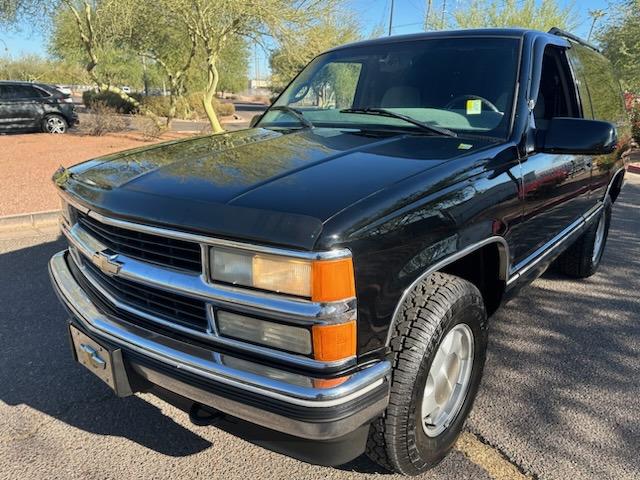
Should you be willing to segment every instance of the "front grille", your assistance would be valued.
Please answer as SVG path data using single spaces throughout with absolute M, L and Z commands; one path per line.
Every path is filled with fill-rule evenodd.
M 87 260 L 83 260 L 83 265 L 98 283 L 108 294 L 129 306 L 153 316 L 205 333 L 208 329 L 206 306 L 204 301 L 137 283 L 117 277 L 108 276 L 98 269 L 94 264 Z M 95 289 L 93 293 L 101 296 L 100 292 Z
M 198 273 L 202 271 L 200 245 L 196 243 L 168 238 L 136 231 L 102 223 L 90 216 L 77 211 L 78 224 L 98 241 L 102 243 L 115 253 L 119 253 L 139 260 L 173 268 Z

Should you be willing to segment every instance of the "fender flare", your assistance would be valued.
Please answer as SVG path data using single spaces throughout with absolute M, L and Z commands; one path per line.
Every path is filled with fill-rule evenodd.
M 506 240 L 500 236 L 491 236 L 479 242 L 473 243 L 442 259 L 430 266 L 411 283 L 403 292 L 395 307 L 386 337 L 385 346 L 389 346 L 393 329 L 392 327 L 395 323 L 402 305 L 410 293 L 414 290 L 417 285 L 432 274 L 440 270 L 450 264 L 488 245 L 497 244 L 498 248 L 500 262 L 499 271 L 499 279 L 505 281 L 505 286 L 509 279 L 509 269 L 510 257 L 509 246 Z

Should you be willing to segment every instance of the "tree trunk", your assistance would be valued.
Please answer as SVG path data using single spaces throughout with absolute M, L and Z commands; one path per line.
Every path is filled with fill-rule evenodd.
M 171 125 L 172 120 L 176 117 L 176 105 L 177 97 L 178 93 L 176 89 L 172 87 L 170 91 L 169 100 L 169 107 L 167 119 L 166 124 L 167 129 L 169 129 Z
M 207 76 L 208 78 L 207 85 L 203 99 L 203 106 L 210 122 L 211 128 L 213 133 L 220 133 L 224 131 L 218 119 L 212 103 L 215 95 L 219 79 L 219 74 L 216 65 L 216 55 L 209 52 L 207 60 Z

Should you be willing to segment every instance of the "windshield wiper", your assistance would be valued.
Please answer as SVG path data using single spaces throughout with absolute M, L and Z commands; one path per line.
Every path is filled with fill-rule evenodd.
M 340 110 L 341 113 L 361 114 L 376 115 L 385 117 L 396 118 L 407 122 L 419 127 L 423 130 L 440 135 L 452 137 L 457 137 L 456 133 L 446 128 L 430 125 L 406 115 L 398 113 L 382 108 L 374 108 L 368 107 L 366 108 L 353 108 Z
M 283 106 L 275 106 L 270 108 L 269 111 L 282 111 L 289 114 L 294 117 L 303 125 L 307 128 L 314 128 L 313 123 L 306 118 L 305 118 L 303 114 L 300 110 L 293 108 L 289 106 L 281 105 Z

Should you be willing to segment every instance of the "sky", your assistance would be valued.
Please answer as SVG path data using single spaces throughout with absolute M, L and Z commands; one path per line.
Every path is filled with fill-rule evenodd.
M 35 54 L 46 55 L 46 37 L 25 24 L 20 33 L 12 33 L 0 32 L 0 55 L 16 57 L 25 54 Z M 392 34 L 402 34 L 419 32 L 423 30 L 426 0 L 395 0 Z M 368 36 L 377 28 L 383 26 L 385 34 L 387 33 L 391 0 L 349 0 L 352 7 L 363 25 L 363 35 Z M 561 5 L 573 4 L 578 15 L 578 27 L 572 32 L 584 38 L 588 35 L 590 24 L 588 11 L 594 9 L 607 9 L 609 0 L 558 0 Z M 444 1 L 446 6 L 445 15 L 450 15 L 458 3 L 466 0 L 433 0 L 432 11 L 441 14 Z M 258 51 L 259 72 L 267 72 L 267 61 L 265 52 Z M 252 76 L 255 68 L 251 65 Z

